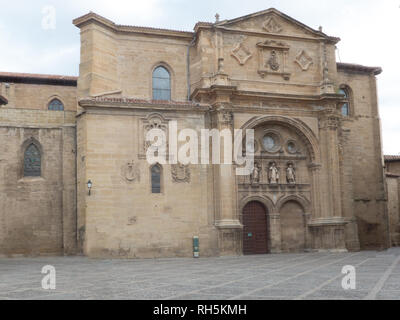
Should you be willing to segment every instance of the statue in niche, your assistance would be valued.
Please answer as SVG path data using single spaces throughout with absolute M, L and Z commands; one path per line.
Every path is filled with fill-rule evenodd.
M 253 171 L 250 178 L 251 180 L 251 184 L 259 184 L 260 182 L 260 167 L 258 163 L 255 163 Z
M 279 171 L 277 167 L 275 162 L 273 162 L 270 167 L 269 170 L 269 180 L 270 184 L 278 184 L 280 176 L 279 175 Z
M 296 184 L 296 174 L 295 169 L 292 163 L 289 163 L 286 172 L 287 183 L 292 185 Z

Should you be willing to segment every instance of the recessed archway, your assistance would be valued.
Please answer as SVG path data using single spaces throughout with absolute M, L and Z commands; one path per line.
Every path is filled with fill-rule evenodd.
M 302 205 L 298 202 L 294 200 L 290 200 L 285 202 L 280 209 L 281 235 L 281 248 L 282 252 L 304 252 L 306 245 L 306 222 L 305 213 Z

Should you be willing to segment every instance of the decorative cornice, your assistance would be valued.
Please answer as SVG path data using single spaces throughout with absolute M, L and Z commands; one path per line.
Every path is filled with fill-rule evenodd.
M 183 101 L 169 101 L 147 100 L 130 98 L 118 97 L 110 98 L 112 97 L 92 97 L 88 98 L 83 98 L 78 101 L 79 106 L 86 109 L 87 108 L 97 107 L 127 109 L 146 109 L 150 108 L 154 110 L 177 110 L 182 111 L 203 112 L 208 111 L 209 107 L 191 102 Z
M 0 72 L 0 82 L 18 83 L 33 84 L 55 85 L 72 86 L 77 86 L 77 82 L 78 78 L 72 76 L 54 75 L 38 74 L 20 73 L 4 72 Z
M 348 224 L 348 220 L 347 222 L 343 217 L 332 217 L 328 218 L 322 218 L 311 220 L 308 224 L 309 227 L 314 227 L 333 226 L 339 226 Z
M 269 9 L 261 11 L 251 14 L 236 18 L 235 19 L 222 21 L 213 25 L 217 28 L 226 27 L 235 23 L 250 19 L 262 15 L 273 14 L 279 17 L 296 25 L 302 29 L 315 36 L 325 40 L 334 44 L 338 43 L 340 40 L 340 38 L 334 37 L 329 36 L 322 32 L 323 31 L 316 30 L 308 26 L 289 16 L 274 8 L 269 8 Z
M 194 36 L 193 32 L 165 29 L 149 27 L 145 27 L 124 25 L 120 25 L 116 24 L 112 21 L 101 16 L 93 12 L 91 12 L 72 21 L 76 27 L 80 28 L 91 23 L 97 23 L 112 30 L 113 31 L 119 33 L 133 33 L 146 34 L 158 36 L 179 38 L 183 38 L 187 40 L 191 40 Z
M 338 71 L 350 72 L 359 73 L 374 74 L 375 76 L 381 74 L 383 71 L 381 67 L 370 67 L 356 64 L 344 63 L 337 63 L 337 67 Z

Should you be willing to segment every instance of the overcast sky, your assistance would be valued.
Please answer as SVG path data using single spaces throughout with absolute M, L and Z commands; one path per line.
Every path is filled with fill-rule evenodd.
M 399 57 L 400 7 L 400 0 L 311 0 L 273 0 L 267 1 L 253 0 L 88 0 L 0 0 L 0 71 L 78 75 L 79 59 L 79 30 L 71 24 L 73 19 L 89 12 L 93 11 L 110 19 L 119 24 L 149 26 L 191 31 L 197 21 L 215 21 L 214 15 L 218 12 L 222 20 L 234 18 L 273 7 L 315 29 L 322 25 L 325 33 L 342 38 L 338 45 L 340 61 L 363 64 L 370 66 L 381 66 L 384 71 L 378 78 L 378 84 L 384 143 L 384 153 L 389 154 L 400 154 L 400 61 Z M 56 24 L 53 29 L 51 23 L 42 24 L 46 6 L 53 6 L 56 10 Z

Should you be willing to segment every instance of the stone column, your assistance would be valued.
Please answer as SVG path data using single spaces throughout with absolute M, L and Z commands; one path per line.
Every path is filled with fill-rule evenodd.
M 63 232 L 63 246 L 65 255 L 75 255 L 77 252 L 77 213 L 76 190 L 76 129 L 74 125 L 70 126 L 66 125 L 62 127 L 63 142 L 62 159 L 63 159 L 62 166 L 63 187 L 62 196 Z
M 316 167 L 311 166 L 313 177 L 313 184 L 317 186 L 318 190 L 313 189 L 314 214 L 313 219 L 309 222 L 309 226 L 312 237 L 313 249 L 320 250 L 338 250 L 342 251 L 346 250 L 345 239 L 345 227 L 346 223 L 343 217 L 342 212 L 341 189 L 339 157 L 339 141 L 338 137 L 339 115 L 335 103 L 327 104 L 321 113 L 320 120 L 320 138 L 322 166 L 321 171 Z M 320 179 L 318 182 L 318 175 Z
M 224 151 L 225 141 L 221 137 L 221 146 L 220 150 L 221 158 L 221 165 L 214 165 L 214 185 L 216 189 L 215 195 L 216 217 L 216 225 L 220 232 L 220 255 L 235 255 L 241 253 L 241 238 L 242 226 L 239 220 L 237 197 L 237 185 L 235 168 L 233 164 L 224 164 L 229 159 L 224 159 Z M 221 132 L 227 129 L 231 131 L 233 137 L 234 132 L 233 127 L 233 113 L 226 109 L 227 105 L 217 104 L 214 112 L 215 128 Z
M 281 225 L 280 214 L 278 213 L 272 213 L 268 215 L 268 225 L 270 237 L 269 247 L 270 253 L 276 254 L 277 253 L 281 253 L 281 242 L 282 244 L 281 235 Z

